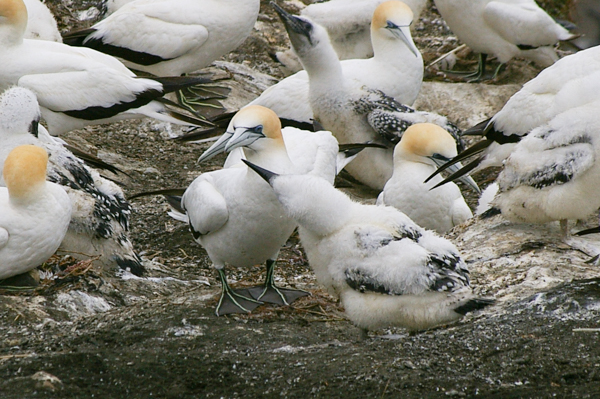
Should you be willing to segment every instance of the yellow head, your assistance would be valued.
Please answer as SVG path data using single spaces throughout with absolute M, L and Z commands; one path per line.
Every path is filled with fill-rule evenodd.
M 268 108 L 258 105 L 251 105 L 241 109 L 234 117 L 231 122 L 231 126 L 236 130 L 240 128 L 251 128 L 259 126 L 262 126 L 262 132 L 267 138 L 277 139 L 282 137 L 281 132 L 281 121 L 275 112 Z
M 410 7 L 400 1 L 392 0 L 381 3 L 375 10 L 372 19 L 372 30 L 378 30 L 384 28 L 388 25 L 388 20 L 399 26 L 409 26 L 413 20 L 414 14 Z
M 26 29 L 28 20 L 27 10 L 23 0 L 0 0 L 0 27 L 5 32 L 1 32 L 4 36 L 10 34 L 3 29 L 8 26 L 10 32 L 12 30 L 12 36 L 7 38 L 3 37 L 1 39 L 14 41 L 17 40 L 22 40 L 22 37 Z
M 7 157 L 4 164 L 3 175 L 11 199 L 20 200 L 25 200 L 34 195 L 45 184 L 48 155 L 45 149 L 32 145 L 23 145 L 13 149 Z
M 453 137 L 445 130 L 437 125 L 429 123 L 419 123 L 411 126 L 405 131 L 400 141 L 396 147 L 394 154 L 395 159 L 397 154 L 403 158 L 407 158 L 413 155 L 420 157 L 429 157 L 436 153 L 442 155 L 447 158 L 451 158 L 457 155 L 456 143 Z

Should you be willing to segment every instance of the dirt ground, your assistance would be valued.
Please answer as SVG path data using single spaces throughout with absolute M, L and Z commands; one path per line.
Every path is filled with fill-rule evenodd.
M 374 331 L 367 340 L 360 340 L 360 331 L 344 318 L 343 309 L 318 286 L 295 235 L 281 252 L 277 274 L 278 283 L 311 291 L 311 296 L 298 300 L 292 307 L 261 306 L 249 315 L 215 317 L 214 308 L 220 287 L 205 251 L 193 241 L 186 225 L 169 218 L 165 201 L 160 196 L 134 200 L 131 233 L 134 245 L 144 258 L 149 275 L 142 279 L 85 263 L 50 280 L 43 277 L 37 289 L 0 289 L 0 397 L 8 399 L 35 398 L 251 398 L 255 397 L 408 398 L 477 397 L 488 398 L 600 398 L 600 354 L 599 335 L 600 283 L 598 267 L 584 264 L 585 257 L 556 244 L 550 232 L 522 238 L 507 249 L 498 244 L 500 256 L 489 261 L 478 259 L 466 233 L 479 227 L 476 222 L 448 236 L 457 243 L 473 268 L 473 281 L 482 294 L 497 296 L 499 305 L 449 326 L 411 335 L 401 329 Z M 210 144 L 181 144 L 169 139 L 184 130 L 153 121 L 133 121 L 89 128 L 66 135 L 65 139 L 88 149 L 125 170 L 130 177 L 118 176 L 127 194 L 168 187 L 185 187 L 199 174 L 219 167 L 225 158 L 219 156 L 208 164 L 198 165 L 196 159 Z M 285 32 L 267 3 L 263 0 L 257 30 L 242 47 L 222 60 L 241 64 L 279 79 L 284 74 L 268 54 L 286 47 Z M 429 61 L 458 45 L 431 6 L 416 27 L 415 41 Z M 57 14 L 62 29 L 88 26 L 92 20 L 81 21 L 79 12 L 99 5 L 95 2 L 47 0 Z M 540 71 L 528 63 L 516 59 L 493 84 L 524 83 Z M 227 269 L 234 286 L 250 285 L 262 279 L 263 266 L 246 269 Z M 574 271 L 572 277 L 559 280 L 552 274 L 528 281 L 527 273 L 540 263 L 555 269 Z M 377 193 L 352 186 L 342 178 L 338 183 L 369 201 Z M 464 52 L 460 67 L 472 66 L 476 58 Z M 64 259 L 56 258 L 44 269 L 57 271 Z M 519 273 L 485 270 L 508 268 L 519 261 Z M 429 69 L 428 79 L 445 80 Z M 481 182 L 493 176 L 493 172 L 475 177 Z M 470 206 L 476 205 L 476 196 L 468 193 Z M 492 229 L 510 229 L 499 221 Z M 497 240 L 509 242 L 508 233 Z M 554 10 L 563 11 L 554 0 Z

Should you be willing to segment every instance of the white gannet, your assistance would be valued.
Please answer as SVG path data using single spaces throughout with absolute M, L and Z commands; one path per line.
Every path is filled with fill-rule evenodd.
M 42 148 L 31 145 L 25 145 L 14 148 L 4 162 L 3 175 L 6 187 L 0 187 L 0 280 L 26 272 L 38 266 L 52 256 L 59 246 L 67 230 L 71 214 L 71 203 L 67 195 L 61 187 L 46 180 L 46 169 L 48 158 L 46 151 Z
M 558 58 L 553 46 L 562 40 L 568 40 L 575 37 L 559 24 L 532 0 L 434 0 L 436 7 L 454 34 L 475 52 L 480 54 L 478 71 L 473 74 L 477 79 L 481 78 L 484 72 L 487 55 L 494 55 L 502 65 L 515 57 L 525 58 L 533 61 L 543 67 L 551 66 Z
M 502 109 L 491 118 L 466 131 L 465 134 L 480 135 L 485 136 L 484 140 L 480 141 L 461 153 L 451 161 L 438 169 L 437 174 L 451 164 L 479 154 L 474 160 L 446 179 L 441 184 L 471 172 L 475 172 L 491 166 L 501 166 L 519 140 L 533 129 L 548 122 L 557 115 L 565 111 L 600 99 L 600 47 L 594 47 L 565 57 L 543 71 L 535 78 L 528 82 L 508 100 Z
M 465 201 L 458 186 L 454 184 L 447 184 L 435 190 L 430 189 L 442 179 L 439 175 L 435 181 L 424 183 L 425 179 L 436 170 L 436 167 L 446 162 L 457 154 L 456 142 L 447 132 L 437 125 L 429 124 L 415 124 L 408 128 L 395 148 L 394 153 L 394 173 L 378 197 L 377 204 L 392 206 L 404 213 L 420 226 L 442 234 L 472 217 L 472 213 Z
M 301 15 L 306 17 L 326 28 L 333 46 L 340 60 L 353 59 L 362 59 L 372 57 L 374 53 L 374 48 L 369 27 L 372 21 L 372 16 L 376 8 L 386 0 L 331 0 L 326 2 L 312 3 L 300 11 Z M 292 48 L 284 52 L 276 53 L 278 60 L 294 73 L 302 69 Z M 414 16 L 414 21 L 418 20 L 427 0 L 404 0 L 403 2 L 411 9 Z
M 27 28 L 24 37 L 27 39 L 33 39 L 48 40 L 58 42 L 62 42 L 62 38 L 58 29 L 56 20 L 46 5 L 41 0 L 24 0 L 27 9 L 28 19 Z
M 70 45 L 88 47 L 119 58 L 130 68 L 151 73 L 158 76 L 175 76 L 201 69 L 236 48 L 248 37 L 257 19 L 260 5 L 260 0 L 137 0 L 123 5 L 109 16 L 87 29 L 73 32 L 64 36 L 64 42 Z
M 382 91 L 399 102 L 410 105 L 414 102 L 421 88 L 423 77 L 423 58 L 413 42 L 409 28 L 413 20 L 413 13 L 407 5 L 399 1 L 393 0 L 381 3 L 373 12 L 371 27 L 371 39 L 375 55 L 368 59 L 347 59 L 341 62 L 342 70 L 345 78 L 355 81 L 359 85 Z M 270 87 L 250 104 L 262 105 L 275 111 L 280 118 L 306 123 L 312 123 L 313 114 L 309 101 L 309 81 L 306 71 L 300 71 Z
M 169 122 L 184 124 L 203 124 L 199 120 L 181 115 L 170 111 L 159 101 L 165 93 L 206 81 L 201 78 L 172 77 L 168 78 L 138 78 L 120 62 L 115 58 L 87 48 L 74 48 L 64 44 L 49 41 L 22 39 L 27 23 L 27 10 L 22 0 L 0 0 L 0 57 L 2 64 L 0 71 L 0 90 L 4 90 L 13 85 L 18 85 L 32 90 L 36 94 L 44 118 L 52 135 L 56 135 L 88 125 L 110 122 L 115 120 L 148 116 Z
M 276 287 L 273 279 L 274 267 L 280 248 L 285 243 L 296 227 L 295 221 L 287 216 L 268 184 L 243 164 L 239 162 L 227 168 L 202 174 L 192 182 L 183 195 L 180 205 L 187 214 L 183 219 L 188 221 L 194 237 L 206 250 L 219 274 L 223 288 L 221 298 L 216 310 L 217 315 L 251 310 L 260 304 L 253 296 L 261 301 L 283 304 L 289 304 L 306 292 Z M 243 147 L 244 157 L 266 167 L 286 173 L 313 173 L 327 178 L 331 185 L 336 174 L 337 140 L 327 131 L 312 133 L 286 127 L 286 135 L 282 134 L 280 120 L 272 110 L 258 106 L 249 106 L 240 110 L 231 121 L 226 133 L 199 160 L 204 160 L 217 153 Z M 237 267 L 247 267 L 267 261 L 267 277 L 264 285 L 249 290 L 233 291 L 227 284 L 223 269 L 226 264 Z
M 40 110 L 34 94 L 26 88 L 14 87 L 0 94 L 0 166 L 12 149 L 20 145 L 27 144 L 36 145 L 45 149 L 49 155 L 47 174 L 48 180 L 61 186 L 68 195 L 73 209 L 69 226 L 60 246 L 62 252 L 81 259 L 98 256 L 101 264 L 110 267 L 118 266 L 140 276 L 144 270 L 141 260 L 134 250 L 128 236 L 129 222 L 131 207 L 120 188 L 115 183 L 100 176 L 98 172 L 88 167 L 63 146 L 60 139 L 50 136 L 44 127 L 38 124 L 40 117 Z M 0 186 L 5 184 L 0 178 Z
M 492 303 L 492 300 L 475 298 L 470 287 L 467 268 L 453 244 L 432 232 L 419 227 L 404 214 L 392 207 L 361 204 L 353 201 L 345 194 L 331 186 L 328 182 L 316 176 L 304 175 L 278 175 L 245 161 L 271 185 L 287 214 L 298 222 L 301 242 L 318 280 L 332 294 L 339 297 L 350 320 L 364 330 L 397 325 L 412 330 L 421 330 L 457 320 L 469 311 L 480 309 Z
M 437 124 L 456 135 L 459 130 L 444 117 L 433 113 L 418 111 L 397 102 L 380 91 L 363 86 L 344 77 L 341 65 L 330 43 L 326 29 L 304 17 L 291 15 L 272 2 L 285 25 L 291 41 L 309 76 L 309 98 L 315 119 L 326 129 L 332 132 L 340 143 L 359 143 L 373 141 L 388 144 L 388 149 L 368 149 L 359 154 L 345 169 L 360 182 L 376 189 L 381 189 L 392 175 L 393 167 L 393 144 L 398 142 L 404 130 L 413 123 L 428 122 Z

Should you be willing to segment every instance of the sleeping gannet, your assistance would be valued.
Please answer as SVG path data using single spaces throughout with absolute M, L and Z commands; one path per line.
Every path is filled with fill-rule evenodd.
M 560 25 L 532 0 L 434 0 L 436 7 L 454 34 L 463 42 L 475 52 L 480 54 L 478 71 L 469 76 L 475 76 L 475 80 L 480 79 L 484 72 L 487 55 L 494 55 L 502 65 L 515 57 L 526 58 L 543 67 L 551 66 L 558 58 L 553 46 L 560 41 L 571 39 L 575 37 Z
M 475 297 L 470 286 L 467 268 L 453 244 L 432 232 L 419 227 L 404 214 L 392 207 L 361 204 L 353 201 L 346 195 L 318 176 L 304 175 L 279 175 L 245 161 L 248 165 L 269 182 L 287 214 L 298 222 L 301 241 L 317 279 L 331 294 L 339 297 L 349 319 L 363 330 L 394 326 L 404 327 L 410 330 L 422 330 L 457 320 L 468 312 L 489 306 L 494 301 Z
M 29 39 L 33 39 L 48 40 L 58 42 L 62 42 L 62 38 L 58 29 L 56 20 L 46 5 L 40 0 L 24 0 L 27 9 L 28 19 L 27 27 L 24 38 Z
M 18 85 L 29 89 L 35 93 L 41 108 L 42 115 L 52 136 L 89 125 L 110 122 L 116 120 L 148 116 L 169 122 L 192 125 L 204 124 L 202 121 L 169 111 L 159 100 L 166 93 L 207 81 L 202 78 L 173 77 L 167 78 L 138 78 L 120 62 L 115 58 L 87 48 L 74 48 L 64 44 L 49 41 L 22 39 L 27 23 L 27 10 L 22 0 L 0 0 L 0 57 L 2 64 L 0 71 L 0 90 L 4 90 L 13 85 Z
M 98 256 L 101 264 L 108 267 L 118 266 L 140 276 L 144 270 L 141 260 L 135 251 L 129 238 L 129 220 L 131 213 L 131 208 L 120 187 L 111 181 L 100 176 L 98 172 L 87 166 L 64 146 L 61 140 L 50 136 L 44 127 L 39 124 L 40 110 L 34 94 L 26 88 L 14 87 L 0 94 L 0 165 L 12 149 L 22 144 L 31 144 L 44 148 L 49 156 L 47 172 L 47 179 L 63 188 L 71 202 L 73 210 L 69 227 L 60 246 L 60 250 L 76 258 L 83 259 Z M 0 177 L 0 186 L 5 184 Z
M 67 230 L 71 214 L 71 203 L 67 195 L 61 187 L 46 180 L 46 169 L 48 158 L 46 151 L 42 148 L 31 145 L 25 145 L 14 148 L 3 163 L 3 178 L 7 187 L 0 187 L 0 280 L 19 274 L 24 273 L 40 265 L 50 257 L 58 248 Z
M 382 2 L 373 12 L 371 27 L 371 39 L 375 55 L 368 59 L 347 59 L 341 62 L 342 70 L 345 78 L 355 81 L 357 85 L 364 85 L 370 88 L 380 90 L 401 103 L 410 105 L 414 102 L 420 90 L 423 78 L 423 58 L 413 42 L 409 28 L 413 20 L 413 11 L 403 2 L 393 0 Z M 306 71 L 300 71 L 270 87 L 251 103 L 251 105 L 262 105 L 275 111 L 279 117 L 305 123 L 312 123 L 313 114 L 309 101 L 309 83 Z
M 472 213 L 465 201 L 458 186 L 452 183 L 431 191 L 431 187 L 443 179 L 439 176 L 433 181 L 424 184 L 425 179 L 440 165 L 456 155 L 456 142 L 447 132 L 437 125 L 429 124 L 415 124 L 408 128 L 395 148 L 394 153 L 394 172 L 377 199 L 377 204 L 392 206 L 400 210 L 421 227 L 432 230 L 442 234 L 472 217 Z

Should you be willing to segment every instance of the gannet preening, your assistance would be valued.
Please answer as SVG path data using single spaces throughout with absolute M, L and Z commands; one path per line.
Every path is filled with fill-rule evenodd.
M 27 23 L 27 10 L 22 0 L 0 0 L 0 57 L 2 64 L 0 71 L 0 90 L 4 90 L 15 84 L 32 90 L 37 96 L 43 116 L 52 135 L 57 135 L 73 129 L 81 128 L 87 125 L 104 123 L 127 118 L 153 117 L 164 121 L 182 124 L 203 125 L 202 121 L 170 111 L 159 101 L 164 94 L 195 84 L 206 82 L 205 78 L 178 77 L 162 78 L 138 78 L 120 62 L 115 58 L 87 48 L 74 48 L 64 44 L 48 41 L 22 39 Z
M 492 303 L 489 299 L 475 298 L 470 287 L 467 268 L 453 244 L 432 232 L 419 227 L 404 214 L 392 207 L 361 204 L 353 201 L 345 194 L 331 186 L 327 181 L 316 176 L 304 175 L 279 175 L 244 161 L 269 182 L 288 215 L 297 221 L 302 244 L 318 280 L 330 293 L 339 297 L 350 320 L 364 330 L 397 325 L 412 330 L 421 330 L 457 320 L 470 311 L 480 309 Z
M 27 28 L 24 37 L 27 39 L 33 39 L 48 40 L 58 42 L 62 42 L 62 38 L 58 29 L 56 20 L 46 5 L 41 0 L 24 0 L 27 9 L 28 19 Z
M 301 15 L 309 18 L 327 29 L 333 46 L 340 60 L 355 59 L 362 59 L 372 57 L 374 53 L 374 47 L 372 43 L 372 25 L 370 30 L 371 18 L 376 8 L 386 0 L 331 0 L 325 2 L 313 3 L 301 10 Z M 294 72 L 298 71 L 303 68 L 299 63 L 295 52 L 291 49 L 284 52 L 279 52 L 275 55 L 287 68 Z M 415 21 L 419 19 L 420 15 L 426 4 L 426 0 L 405 0 L 404 2 L 412 11 Z
M 491 166 L 501 166 L 503 162 L 510 154 L 516 143 L 533 129 L 549 122 L 552 118 L 565 111 L 600 99 L 600 48 L 594 47 L 565 57 L 543 71 L 535 78 L 525 84 L 521 90 L 514 94 L 500 111 L 491 118 L 466 131 L 465 134 L 484 135 L 484 139 L 461 153 L 448 163 L 438 169 L 434 174 L 438 173 L 454 163 L 478 154 L 474 160 L 444 180 L 440 184 Z
M 71 214 L 71 203 L 67 195 L 61 187 L 46 180 L 46 169 L 48 158 L 46 151 L 42 148 L 31 145 L 24 145 L 13 149 L 4 162 L 3 175 L 6 187 L 0 187 L 0 280 L 19 274 L 24 273 L 42 264 L 57 250 L 68 228 Z
M 356 179 L 375 189 L 382 189 L 393 172 L 393 146 L 400 138 L 405 129 L 412 124 L 422 122 L 429 122 L 437 124 L 456 135 L 459 130 L 445 117 L 433 113 L 418 111 L 397 102 L 380 91 L 365 87 L 344 77 L 341 65 L 330 43 L 326 29 L 304 17 L 294 16 L 286 12 L 274 3 L 271 3 L 279 14 L 285 25 L 293 46 L 302 62 L 309 77 L 309 99 L 315 118 L 326 129 L 332 132 L 340 143 L 355 143 L 373 141 L 389 145 L 388 149 L 368 149 L 359 154 L 346 168 Z
M 368 59 L 347 59 L 341 62 L 344 77 L 353 81 L 360 86 L 364 85 L 372 89 L 380 90 L 401 103 L 410 105 L 414 102 L 421 88 L 423 77 L 423 58 L 413 42 L 409 28 L 413 20 L 413 11 L 403 2 L 393 0 L 381 3 L 373 12 L 371 27 L 371 39 L 375 55 Z M 286 78 L 269 88 L 249 104 L 262 105 L 275 111 L 281 118 L 306 123 L 312 123 L 313 114 L 309 101 L 309 83 L 306 71 L 301 71 Z
M 100 21 L 88 29 L 72 32 L 64 36 L 64 43 L 75 46 L 85 46 L 119 58 L 130 68 L 151 73 L 158 76 L 175 76 L 199 70 L 238 47 L 250 34 L 258 16 L 260 0 L 137 0 L 123 5 L 106 18 Z
M 434 0 L 438 10 L 454 34 L 475 52 L 480 54 L 478 71 L 469 76 L 475 76 L 475 81 L 483 76 L 487 55 L 494 55 L 502 65 L 515 57 L 526 58 L 543 67 L 551 65 L 559 59 L 553 47 L 560 41 L 569 40 L 575 37 L 559 24 L 532 0 Z
M 392 206 L 400 210 L 421 227 L 432 230 L 442 234 L 472 217 L 472 213 L 456 184 L 448 184 L 431 191 L 431 187 L 443 179 L 438 175 L 436 181 L 423 182 L 440 165 L 456 155 L 456 142 L 447 132 L 437 125 L 429 124 L 415 124 L 408 128 L 395 148 L 394 153 L 394 173 L 378 197 L 377 204 Z
M 108 267 L 118 266 L 140 276 L 144 270 L 141 260 L 134 250 L 129 238 L 129 220 L 131 213 L 131 206 L 126 200 L 120 187 L 111 181 L 100 176 L 98 172 L 88 167 L 63 146 L 61 140 L 50 136 L 44 127 L 38 123 L 40 118 L 40 110 L 34 94 L 26 88 L 14 87 L 0 94 L 0 165 L 12 149 L 22 144 L 32 144 L 44 148 L 49 155 L 47 174 L 48 180 L 59 185 L 67 193 L 73 209 L 68 229 L 60 246 L 61 251 L 79 259 L 100 256 L 99 262 Z M 1 178 L 0 186 L 4 185 Z

